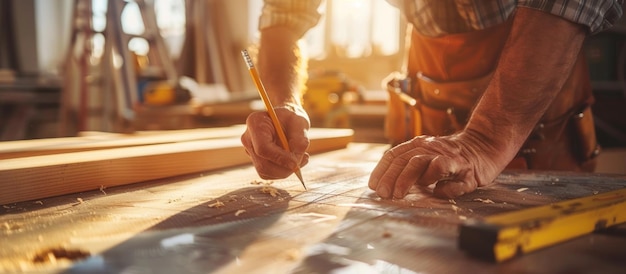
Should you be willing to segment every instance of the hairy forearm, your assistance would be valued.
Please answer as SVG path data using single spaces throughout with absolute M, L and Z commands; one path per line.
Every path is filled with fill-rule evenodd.
M 474 138 L 496 157 L 495 161 L 502 168 L 513 158 L 539 120 L 563 86 L 575 62 L 586 34 L 583 27 L 546 13 L 521 7 L 515 14 L 513 25 L 492 80 L 476 108 L 465 130 L 467 135 Z
M 301 104 L 301 94 L 304 83 L 306 79 L 306 61 L 301 54 L 298 44 L 298 38 L 289 30 L 284 27 L 272 27 L 262 31 L 258 59 L 259 74 L 269 95 L 271 100 L 275 106 L 293 103 Z

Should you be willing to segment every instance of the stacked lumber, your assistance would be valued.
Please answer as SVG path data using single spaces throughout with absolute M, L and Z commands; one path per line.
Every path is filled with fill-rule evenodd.
M 203 172 L 242 165 L 250 164 L 250 160 L 240 142 L 240 136 L 244 129 L 241 125 L 232 127 L 136 133 L 132 134 L 116 134 L 112 133 L 92 134 L 76 137 L 0 142 L 0 204 L 28 201 L 61 195 L 135 183 L 198 172 Z M 353 131 L 349 129 L 331 129 L 313 128 L 309 133 L 311 140 L 309 153 L 314 154 L 344 148 L 352 141 Z

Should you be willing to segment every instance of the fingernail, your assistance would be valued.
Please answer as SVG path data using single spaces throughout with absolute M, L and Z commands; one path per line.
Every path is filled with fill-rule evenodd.
M 380 197 L 384 198 L 388 198 L 390 193 L 389 189 L 387 187 L 383 186 L 382 186 L 378 188 L 377 192 Z
M 395 191 L 393 195 L 394 198 L 400 199 L 404 197 L 405 196 L 404 193 L 403 193 L 399 191 Z

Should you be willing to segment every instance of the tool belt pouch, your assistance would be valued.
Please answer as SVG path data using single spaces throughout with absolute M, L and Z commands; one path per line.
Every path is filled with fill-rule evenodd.
M 397 72 L 393 72 L 382 82 L 388 94 L 387 109 L 387 114 L 385 117 L 385 126 L 384 128 L 385 136 L 388 140 L 394 146 L 410 139 L 415 136 L 420 135 L 420 126 L 419 121 L 421 121 L 419 110 L 410 104 L 415 101 L 410 94 L 412 84 L 412 79 L 408 78 Z
M 596 157 L 600 152 L 600 147 L 597 142 L 594 122 L 591 107 L 588 105 L 571 117 L 569 122 L 574 131 L 572 136 L 576 136 L 573 141 L 574 147 L 574 152 L 578 155 L 578 160 L 581 164 L 581 168 L 585 171 L 593 171 L 595 168 Z
M 591 109 L 590 105 L 586 105 L 582 107 L 575 107 L 566 113 L 563 118 L 559 118 L 551 121 L 540 121 L 518 153 L 518 157 L 525 158 L 527 168 L 533 169 L 550 170 L 563 170 L 593 172 L 596 164 L 596 156 L 600 153 L 600 148 L 597 142 Z
M 403 78 L 393 77 L 387 80 L 387 90 L 389 95 L 388 112 L 385 123 L 385 133 L 393 146 L 423 134 L 435 136 L 450 135 L 463 129 L 472 111 L 489 82 L 491 75 L 468 81 L 438 83 L 423 76 L 419 75 L 414 80 L 415 84 L 410 91 L 406 92 L 399 88 L 398 81 Z M 540 121 L 537 128 L 531 135 L 514 160 L 507 168 L 558 169 L 589 171 L 595 170 L 596 158 L 600 151 L 595 134 L 595 129 L 590 104 L 575 107 L 563 118 L 548 122 Z M 413 105 L 408 104 L 406 97 L 410 92 L 414 101 Z
M 436 136 L 449 135 L 461 130 L 467 122 L 470 114 L 491 79 L 491 73 L 479 78 L 466 81 L 444 82 L 437 82 L 419 73 L 413 78 L 401 78 L 398 73 L 394 73 L 385 80 L 389 96 L 388 107 L 388 113 L 385 123 L 385 130 L 386 136 L 393 145 L 409 140 L 416 136 L 424 134 Z M 407 97 L 412 99 L 413 104 L 409 104 Z M 401 84 L 407 82 L 411 84 Z
M 419 108 L 422 112 L 422 133 L 435 136 L 450 135 L 463 129 L 469 118 L 470 114 L 487 86 L 491 78 L 491 73 L 479 78 L 463 81 L 445 81 L 447 82 L 435 81 L 418 72 L 417 79 L 419 86 L 420 94 L 422 99 Z

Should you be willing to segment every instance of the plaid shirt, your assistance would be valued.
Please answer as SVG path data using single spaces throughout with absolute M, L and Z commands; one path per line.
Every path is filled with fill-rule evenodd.
M 589 33 L 596 33 L 610 27 L 621 17 L 623 0 L 557 0 L 551 1 L 539 0 L 398 0 L 386 0 L 393 5 L 401 9 L 408 19 L 421 34 L 428 36 L 437 36 L 483 29 L 502 23 L 512 14 L 517 7 L 525 7 L 539 10 L 562 17 L 568 20 L 588 27 Z M 321 0 L 266 0 L 259 22 L 260 29 L 278 25 L 290 26 L 297 34 L 302 35 L 309 29 L 316 25 L 321 15 L 317 10 Z

